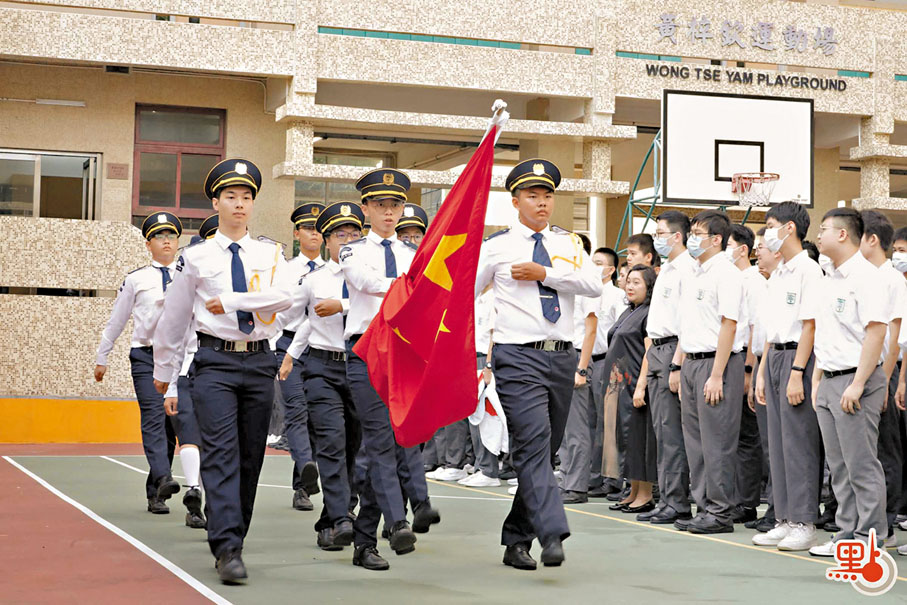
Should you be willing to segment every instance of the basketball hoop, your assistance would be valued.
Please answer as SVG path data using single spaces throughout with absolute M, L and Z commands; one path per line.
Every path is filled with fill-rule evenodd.
M 750 173 L 738 173 L 733 175 L 731 189 L 738 199 L 739 205 L 744 207 L 763 206 L 768 206 L 776 183 L 780 178 L 780 174 L 764 172 L 752 172 Z

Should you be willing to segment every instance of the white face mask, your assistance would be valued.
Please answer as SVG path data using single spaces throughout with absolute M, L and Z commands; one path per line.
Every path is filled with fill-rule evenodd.
M 907 272 L 907 252 L 894 252 L 892 255 L 892 263 L 896 270 L 903 273 Z
M 830 274 L 834 271 L 834 264 L 832 260 L 827 256 L 823 254 L 820 254 L 818 260 L 819 265 L 825 273 Z
M 729 261 L 734 264 L 736 263 L 736 253 L 738 249 L 737 247 L 729 247 L 725 249 L 725 254 Z
M 706 248 L 701 247 L 703 237 L 691 234 L 688 238 L 687 243 L 687 249 L 689 253 L 693 258 L 697 258 L 703 254 L 710 246 L 704 247 Z
M 769 250 L 774 253 L 778 252 L 789 235 L 787 235 L 783 238 L 779 239 L 778 235 L 780 228 L 776 227 L 776 228 L 767 228 L 764 235 L 764 243 Z
M 668 242 L 668 238 L 659 238 L 657 237 L 653 239 L 654 247 L 656 251 L 660 256 L 664 257 L 668 257 L 673 248 L 673 246 Z

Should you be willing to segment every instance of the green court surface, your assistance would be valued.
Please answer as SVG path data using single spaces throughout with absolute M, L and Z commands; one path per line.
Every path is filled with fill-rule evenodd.
M 382 540 L 378 549 L 392 564 L 388 572 L 369 572 L 351 565 L 352 549 L 327 553 L 317 548 L 312 527 L 321 505 L 320 495 L 312 497 L 317 512 L 301 512 L 291 509 L 291 458 L 284 456 L 268 456 L 261 476 L 254 517 L 243 555 L 251 578 L 246 586 L 226 587 L 218 582 L 203 531 L 185 528 L 179 496 L 170 501 L 171 515 L 154 516 L 145 511 L 143 471 L 147 468 L 143 456 L 10 456 L 11 459 L 176 565 L 228 601 L 239 604 L 356 602 L 383 603 L 551 603 L 588 602 L 615 603 L 816 603 L 907 603 L 907 570 L 892 590 L 879 598 L 860 595 L 849 585 L 824 579 L 825 570 L 833 561 L 754 547 L 750 541 L 753 532 L 738 525 L 736 533 L 705 537 L 635 522 L 631 516 L 609 511 L 605 500 L 567 507 L 572 535 L 565 543 L 566 561 L 561 568 L 542 568 L 534 572 L 516 571 L 501 564 L 500 526 L 510 506 L 505 486 L 479 490 L 430 481 L 431 497 L 442 515 L 442 523 L 418 538 L 415 552 L 398 558 Z M 907 558 L 895 556 L 896 563 L 907 569 Z M 174 474 L 181 474 L 178 459 L 174 463 Z M 907 532 L 898 532 L 903 542 Z M 532 554 L 539 555 L 537 542 Z M 199 593 L 198 602 L 208 601 Z

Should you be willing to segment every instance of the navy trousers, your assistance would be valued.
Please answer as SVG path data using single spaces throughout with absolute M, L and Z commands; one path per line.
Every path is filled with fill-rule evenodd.
M 322 514 L 314 526 L 316 531 L 331 527 L 341 521 L 349 519 L 349 506 L 351 498 L 355 459 L 361 440 L 359 423 L 356 417 L 351 391 L 347 380 L 345 362 L 329 360 L 310 355 L 303 358 L 303 381 L 309 414 L 309 425 L 312 429 L 318 446 L 314 452 L 320 473 L 323 496 Z
M 313 460 L 313 449 L 310 437 L 309 426 L 309 412 L 303 382 L 303 365 L 300 360 L 294 360 L 292 370 L 285 381 L 279 381 L 284 408 L 284 421 L 286 428 L 286 435 L 290 449 L 290 454 L 294 461 L 293 480 L 293 490 L 302 488 L 301 475 L 302 466 Z M 276 343 L 276 355 L 278 366 L 283 362 L 287 349 L 293 340 L 283 334 Z
M 153 375 L 153 351 L 151 347 L 136 347 L 131 349 L 129 356 L 134 387 L 140 410 L 141 428 L 143 448 L 150 470 L 146 480 L 146 497 L 151 498 L 157 495 L 156 482 L 162 478 L 170 475 L 176 440 L 173 424 L 163 409 L 163 396 L 155 389 Z
M 194 369 L 190 366 L 189 376 L 180 376 L 177 383 L 178 393 L 177 415 L 169 418 L 173 424 L 180 446 L 187 445 L 200 445 L 201 441 L 200 433 L 195 415 L 194 404 L 191 394 L 191 379 Z
M 356 546 L 367 544 L 377 544 L 377 530 L 382 513 L 389 527 L 406 519 L 403 491 L 398 474 L 397 449 L 402 449 L 396 442 L 390 422 L 388 409 L 370 383 L 365 362 L 352 351 L 353 341 L 347 341 L 347 358 L 346 370 L 362 432 L 362 443 L 366 454 L 367 466 L 365 481 L 359 487 L 360 509 L 354 525 L 355 533 L 354 542 Z M 421 480 L 425 481 L 423 473 Z
M 548 352 L 518 345 L 499 344 L 494 346 L 492 356 L 497 392 L 507 419 L 514 468 L 517 474 L 518 486 L 511 510 L 503 525 L 502 544 L 506 546 L 530 542 L 537 536 L 543 545 L 552 539 L 566 539 L 570 534 L 559 488 L 553 473 L 553 455 L 561 445 L 571 402 L 577 358 L 574 348 L 559 352 Z
M 201 474 L 207 497 L 208 541 L 212 553 L 217 557 L 227 549 L 241 548 L 251 521 L 258 480 L 264 458 L 274 392 L 274 377 L 278 368 L 273 352 L 233 353 L 202 347 L 196 353 L 194 363 L 195 373 L 191 389 L 202 439 Z

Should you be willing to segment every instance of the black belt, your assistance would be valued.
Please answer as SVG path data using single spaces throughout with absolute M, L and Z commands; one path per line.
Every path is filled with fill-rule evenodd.
M 748 347 L 747 346 L 743 346 L 740 352 L 740 353 L 746 356 L 746 355 L 748 351 Z M 732 353 L 733 355 L 733 352 Z
M 855 374 L 858 369 L 854 367 L 841 370 L 833 371 L 823 371 L 824 378 L 832 378 L 845 375 Z
M 219 351 L 242 353 L 250 352 L 251 353 L 269 350 L 269 345 L 266 339 L 254 341 L 227 341 L 201 332 L 197 332 L 198 342 L 198 347 L 210 348 Z
M 668 337 L 652 339 L 652 346 L 659 346 L 667 344 L 679 341 L 677 336 L 668 336 Z
M 709 351 L 711 352 L 691 353 L 687 353 L 685 358 L 692 360 L 697 360 L 714 358 L 716 355 L 716 351 Z
M 795 342 L 788 342 L 784 343 L 771 343 L 772 348 L 777 351 L 792 350 L 796 350 L 799 343 Z
M 541 341 L 538 341 L 520 344 L 519 346 L 531 348 L 544 351 L 555 352 L 567 351 L 574 348 L 573 343 L 569 341 L 553 340 L 545 340 Z
M 607 353 L 603 353 L 599 354 L 593 354 L 591 358 L 593 362 L 597 362 L 605 359 L 607 355 Z
M 363 335 L 364 334 L 354 334 L 348 339 L 351 344 L 354 345 L 360 340 Z
M 309 356 L 318 358 L 327 361 L 346 363 L 347 358 L 347 352 L 338 352 L 319 349 L 310 347 L 308 351 Z
M 149 345 L 149 346 L 132 347 L 141 350 L 148 353 L 153 353 L 153 347 Z
M 282 332 L 282 336 L 291 340 L 293 340 L 295 337 L 296 332 L 294 331 L 284 329 Z

